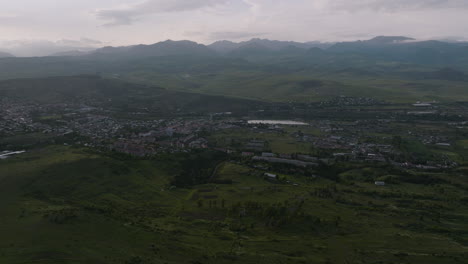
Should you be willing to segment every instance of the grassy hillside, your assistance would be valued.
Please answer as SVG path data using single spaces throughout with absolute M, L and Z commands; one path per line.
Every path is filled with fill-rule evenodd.
M 200 113 L 229 111 L 243 112 L 262 104 L 256 101 L 222 97 L 224 96 L 203 95 L 195 93 L 172 91 L 152 85 L 146 85 L 131 83 L 111 78 L 104 78 L 94 75 L 80 75 L 78 76 L 38 78 L 32 79 L 19 79 L 0 81 L 0 96 L 14 100 L 40 104 L 72 104 L 93 106 L 99 108 L 112 109 L 120 113 L 127 113 L 133 111 L 151 111 L 157 115 L 173 115 L 179 112 L 188 112 Z
M 106 155 L 70 147 L 50 146 L 9 159 L 0 161 L 0 200 L 1 220 L 0 263 L 251 263 L 466 263 L 468 242 L 467 227 L 468 208 L 465 176 L 458 173 L 431 173 L 417 174 L 371 165 L 337 165 L 331 171 L 342 180 L 336 182 L 323 177 L 313 178 L 297 175 L 280 174 L 280 182 L 273 183 L 264 179 L 261 172 L 235 163 L 225 162 L 215 171 L 215 181 L 233 184 L 210 183 L 184 188 L 172 187 L 173 176 L 181 172 L 177 164 L 186 158 L 179 156 L 168 156 L 147 160 L 132 159 L 114 155 Z M 387 187 L 375 187 L 372 181 L 385 177 L 394 179 Z M 422 177 L 433 180 L 433 185 L 418 184 L 416 180 Z

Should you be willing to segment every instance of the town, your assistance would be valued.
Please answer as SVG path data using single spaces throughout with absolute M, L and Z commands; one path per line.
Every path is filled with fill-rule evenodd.
M 198 149 L 213 149 L 237 156 L 250 157 L 253 162 L 280 163 L 301 167 L 314 166 L 320 163 L 329 164 L 340 162 L 386 163 L 401 167 L 428 170 L 455 168 L 458 161 L 447 155 L 461 133 L 466 133 L 468 126 L 459 107 L 434 105 L 434 103 L 416 103 L 412 105 L 390 105 L 364 98 L 349 98 L 339 97 L 333 100 L 310 105 L 292 104 L 273 104 L 269 108 L 250 112 L 247 116 L 235 117 L 232 112 L 210 113 L 199 116 L 180 115 L 175 117 L 151 118 L 142 113 L 129 113 L 136 117 L 131 119 L 118 117 L 111 110 L 99 105 L 90 106 L 82 103 L 39 104 L 4 98 L 0 102 L 0 108 L 4 114 L 0 120 L 0 135 L 6 139 L 0 142 L 2 148 L 16 150 L 26 148 L 39 142 L 58 143 L 68 145 L 79 145 L 103 151 L 110 151 L 140 157 L 146 157 L 163 153 L 187 152 Z M 415 151 L 401 149 L 409 144 L 404 139 L 423 148 L 440 150 L 441 154 L 421 159 Z M 295 116 L 309 116 L 314 111 L 316 116 L 300 122 L 291 121 L 272 123 L 262 123 L 261 120 L 278 115 L 282 117 Z M 437 114 L 415 118 L 412 114 L 415 109 L 436 109 Z M 8 138 L 15 138 L 23 136 L 33 138 L 18 145 L 8 142 Z M 330 114 L 323 116 L 322 112 L 335 113 L 344 107 L 348 111 L 337 118 L 330 118 Z M 277 141 L 286 141 L 286 148 L 274 147 Z M 389 107 L 399 108 L 401 111 L 388 111 Z M 361 113 L 361 119 L 351 120 Z M 383 110 L 376 105 L 386 105 Z M 260 123 L 249 120 L 260 119 Z M 354 108 L 359 104 L 363 108 Z M 219 140 L 220 134 L 223 140 Z

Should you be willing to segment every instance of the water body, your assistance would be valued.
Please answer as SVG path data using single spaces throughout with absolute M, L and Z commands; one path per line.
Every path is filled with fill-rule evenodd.
M 27 152 L 25 151 L 16 151 L 12 152 L 7 151 L 3 152 L 0 152 L 0 159 L 5 159 L 13 155 L 21 154 Z
M 297 125 L 301 126 L 310 125 L 307 123 L 301 122 L 289 120 L 250 120 L 249 119 L 248 124 L 260 124 L 279 125 Z

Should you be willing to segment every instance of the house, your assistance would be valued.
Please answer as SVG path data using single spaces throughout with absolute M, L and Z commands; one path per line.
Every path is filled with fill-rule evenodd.
M 271 179 L 277 179 L 277 175 L 269 173 L 266 173 L 263 175 Z
M 385 182 L 381 181 L 375 181 L 375 185 L 378 186 L 385 186 L 386 185 Z
M 262 157 L 275 157 L 277 156 L 273 153 L 271 153 L 263 152 L 262 155 Z

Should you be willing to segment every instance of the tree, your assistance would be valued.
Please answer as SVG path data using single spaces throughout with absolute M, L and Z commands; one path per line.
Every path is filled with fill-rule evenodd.
M 197 202 L 197 204 L 199 208 L 203 207 L 204 203 L 203 200 L 199 199 Z

